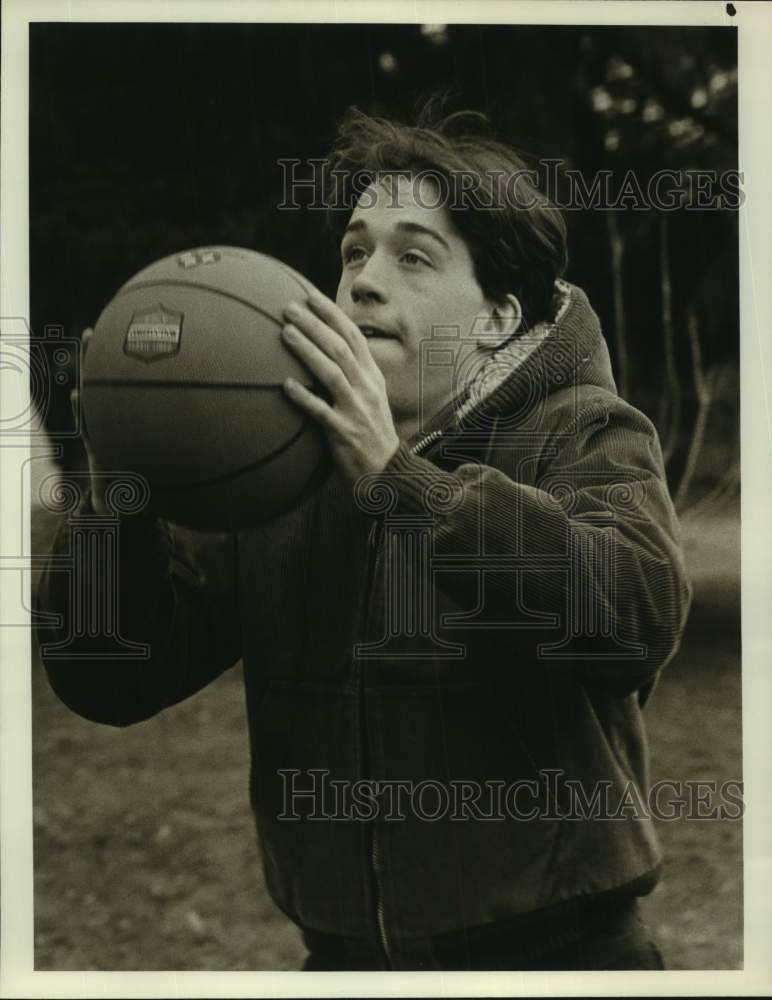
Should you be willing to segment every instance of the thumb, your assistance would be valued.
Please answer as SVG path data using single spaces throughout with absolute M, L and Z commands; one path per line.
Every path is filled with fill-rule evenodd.
M 87 435 L 80 402 L 80 390 L 74 387 L 69 394 L 72 416 L 75 427 L 84 443 L 90 451 L 90 444 L 87 440 Z
M 80 390 L 74 387 L 70 392 L 70 403 L 74 423 L 83 444 L 89 463 L 89 465 L 92 470 L 96 467 L 96 463 L 91 443 L 88 437 L 81 402 Z

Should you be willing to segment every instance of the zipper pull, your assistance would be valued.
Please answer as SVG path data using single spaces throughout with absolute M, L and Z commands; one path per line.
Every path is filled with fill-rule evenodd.
M 442 436 L 444 432 L 441 430 L 436 430 L 428 434 L 414 445 L 411 450 L 413 454 L 417 456 L 426 450 Z

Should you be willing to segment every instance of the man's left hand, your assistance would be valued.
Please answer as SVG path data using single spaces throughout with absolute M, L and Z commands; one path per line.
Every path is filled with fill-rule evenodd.
M 334 302 L 319 292 L 312 292 L 305 303 L 293 302 L 283 311 L 287 322 L 282 331 L 283 341 L 326 389 L 333 401 L 329 403 L 290 377 L 285 381 L 284 388 L 289 398 L 320 423 L 325 433 L 336 465 L 346 481 L 352 485 L 363 474 L 382 472 L 399 445 L 399 438 L 394 425 L 384 379 L 371 354 L 365 336 Z

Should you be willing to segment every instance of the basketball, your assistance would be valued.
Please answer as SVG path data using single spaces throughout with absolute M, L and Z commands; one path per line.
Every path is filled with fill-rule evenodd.
M 318 392 L 313 376 L 281 342 L 282 309 L 291 299 L 302 299 L 314 287 L 299 274 L 273 257 L 242 248 L 218 246 L 188 250 L 152 263 L 123 285 L 99 316 L 82 365 L 82 406 L 87 435 L 100 468 L 109 473 L 133 472 L 145 477 L 150 489 L 150 510 L 170 521 L 202 531 L 248 529 L 292 509 L 310 495 L 332 467 L 319 425 L 288 400 L 282 386 L 288 375 Z

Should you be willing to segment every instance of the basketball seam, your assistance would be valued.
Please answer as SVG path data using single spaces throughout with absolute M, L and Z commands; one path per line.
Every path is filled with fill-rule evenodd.
M 303 283 L 295 272 L 288 266 L 279 261 L 277 261 L 285 274 L 295 282 L 306 294 L 310 291 Z
M 263 465 L 271 461 L 295 444 L 312 423 L 305 421 L 295 433 L 284 443 L 265 456 L 245 466 L 209 479 L 177 483 L 153 484 L 152 490 L 158 492 L 167 492 L 192 488 L 212 486 L 224 483 L 233 478 L 258 469 Z
M 232 299 L 271 320 L 279 326 L 283 325 L 282 321 L 257 305 L 233 293 L 218 287 L 205 284 L 166 278 L 162 280 L 157 280 L 134 283 L 121 289 L 114 297 L 113 301 L 135 290 L 159 287 L 167 287 L 172 286 L 197 289 Z
M 284 262 L 257 251 L 248 251 L 274 263 L 303 291 L 307 294 L 309 290 L 305 283 L 306 279 Z M 206 245 L 194 248 L 187 252 L 195 253 L 208 250 L 219 251 L 236 251 L 241 255 L 246 248 L 226 246 L 213 246 Z M 146 286 L 152 286 L 158 282 L 141 282 L 137 285 L 133 285 L 133 279 L 129 279 L 116 293 L 116 298 L 133 287 Z M 181 254 L 166 257 L 165 261 L 177 260 Z M 200 287 L 189 282 L 180 282 L 178 283 L 192 287 Z M 169 279 L 169 283 L 177 283 L 177 279 Z M 212 286 L 199 286 L 209 288 Z

